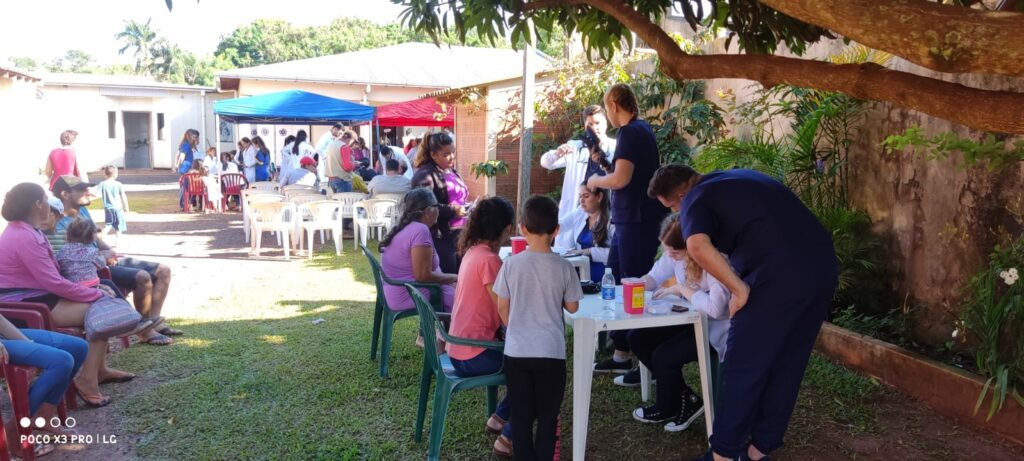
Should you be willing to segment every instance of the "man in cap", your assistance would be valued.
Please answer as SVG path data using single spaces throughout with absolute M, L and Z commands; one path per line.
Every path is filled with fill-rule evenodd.
M 133 299 L 136 310 L 146 317 L 155 319 L 160 317 L 161 311 L 168 292 L 171 275 L 170 269 L 167 265 L 127 257 L 117 258 L 109 245 L 98 238 L 95 243 L 107 259 L 113 281 L 117 286 L 129 288 L 133 291 Z M 84 182 L 76 176 L 64 175 L 58 178 L 53 187 L 53 193 L 62 203 L 64 210 L 64 216 L 57 222 L 54 233 L 58 235 L 65 234 L 67 226 L 77 217 L 93 221 L 88 208 L 92 196 L 88 189 L 95 184 Z M 160 321 L 160 323 L 138 334 L 141 341 L 153 345 L 168 345 L 174 343 L 170 336 L 183 334 Z
M 315 190 L 319 190 L 319 180 L 317 174 L 317 162 L 313 159 L 309 157 L 303 157 L 300 162 L 300 168 L 290 171 L 282 184 L 282 187 L 295 184 L 300 185 L 312 186 Z

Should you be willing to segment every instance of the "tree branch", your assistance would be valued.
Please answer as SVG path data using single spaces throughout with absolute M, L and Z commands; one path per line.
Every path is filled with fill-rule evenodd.
M 978 73 L 1024 77 L 1024 13 L 988 11 L 924 0 L 758 0 L 763 4 L 790 16 L 835 32 L 870 47 L 897 55 L 924 67 L 941 72 L 960 73 Z
M 888 69 L 874 64 L 851 64 L 839 65 L 818 61 L 763 55 L 713 55 L 695 56 L 684 53 L 677 44 L 664 30 L 621 0 L 585 0 L 586 3 L 605 12 L 633 31 L 657 52 L 661 60 L 661 70 L 676 80 L 723 78 L 738 78 L 756 81 L 768 86 L 780 84 L 840 92 L 862 99 L 888 102 L 898 106 L 919 111 L 983 131 L 1020 134 L 1024 133 L 1024 94 L 1011 92 L 982 90 L 940 80 Z

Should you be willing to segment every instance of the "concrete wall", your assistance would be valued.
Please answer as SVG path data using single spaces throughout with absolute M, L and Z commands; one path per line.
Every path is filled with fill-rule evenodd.
M 17 183 L 29 181 L 49 185 L 41 175 L 49 149 L 40 153 L 38 145 L 41 140 L 48 140 L 53 147 L 59 145 L 59 133 L 49 135 L 38 121 L 44 116 L 43 102 L 37 98 L 37 83 L 0 77 L 0 132 L 5 140 L 5 150 L 9 158 L 0 169 L 0 194 L 4 194 Z M 0 229 L 6 225 L 0 217 Z

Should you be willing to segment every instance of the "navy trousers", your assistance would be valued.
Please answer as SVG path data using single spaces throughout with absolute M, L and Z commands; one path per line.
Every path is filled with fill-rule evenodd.
M 727 344 L 728 350 L 721 369 L 721 381 L 711 443 L 714 452 L 728 458 L 735 458 L 745 451 L 748 441 L 763 453 L 767 454 L 780 447 L 792 413 L 810 354 L 834 293 L 836 279 L 825 274 L 806 274 L 799 286 L 788 285 L 782 290 L 779 284 L 754 286 L 747 304 L 732 319 Z
M 654 264 L 660 242 L 658 239 L 659 225 L 651 223 L 649 224 L 615 224 L 615 233 L 612 237 L 606 267 L 611 267 L 617 283 L 621 283 L 621 278 L 642 277 L 650 271 Z M 607 335 L 614 341 L 615 350 L 626 352 L 630 351 L 627 336 L 630 330 L 614 330 Z

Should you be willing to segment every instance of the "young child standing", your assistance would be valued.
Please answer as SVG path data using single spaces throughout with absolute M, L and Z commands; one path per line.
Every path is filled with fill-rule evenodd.
M 126 214 L 129 210 L 127 197 L 123 189 L 123 185 L 117 180 L 118 176 L 118 170 L 116 166 L 108 165 L 102 169 L 106 179 L 97 186 L 104 206 L 105 220 L 105 225 L 103 231 L 104 237 L 112 230 L 118 236 L 126 231 Z M 116 238 L 114 242 L 107 242 L 116 247 Z
M 551 243 L 558 230 L 558 205 L 547 196 L 533 196 L 524 203 L 520 231 L 527 238 L 528 250 L 508 258 L 498 273 L 492 289 L 497 296 L 497 309 L 502 322 L 507 326 L 504 365 L 511 413 L 513 457 L 517 460 L 552 460 L 555 448 L 557 420 L 565 390 L 566 372 L 566 352 L 563 308 L 571 313 L 576 312 L 583 295 L 577 275 L 571 263 L 551 251 Z M 534 422 L 537 426 L 534 436 Z

